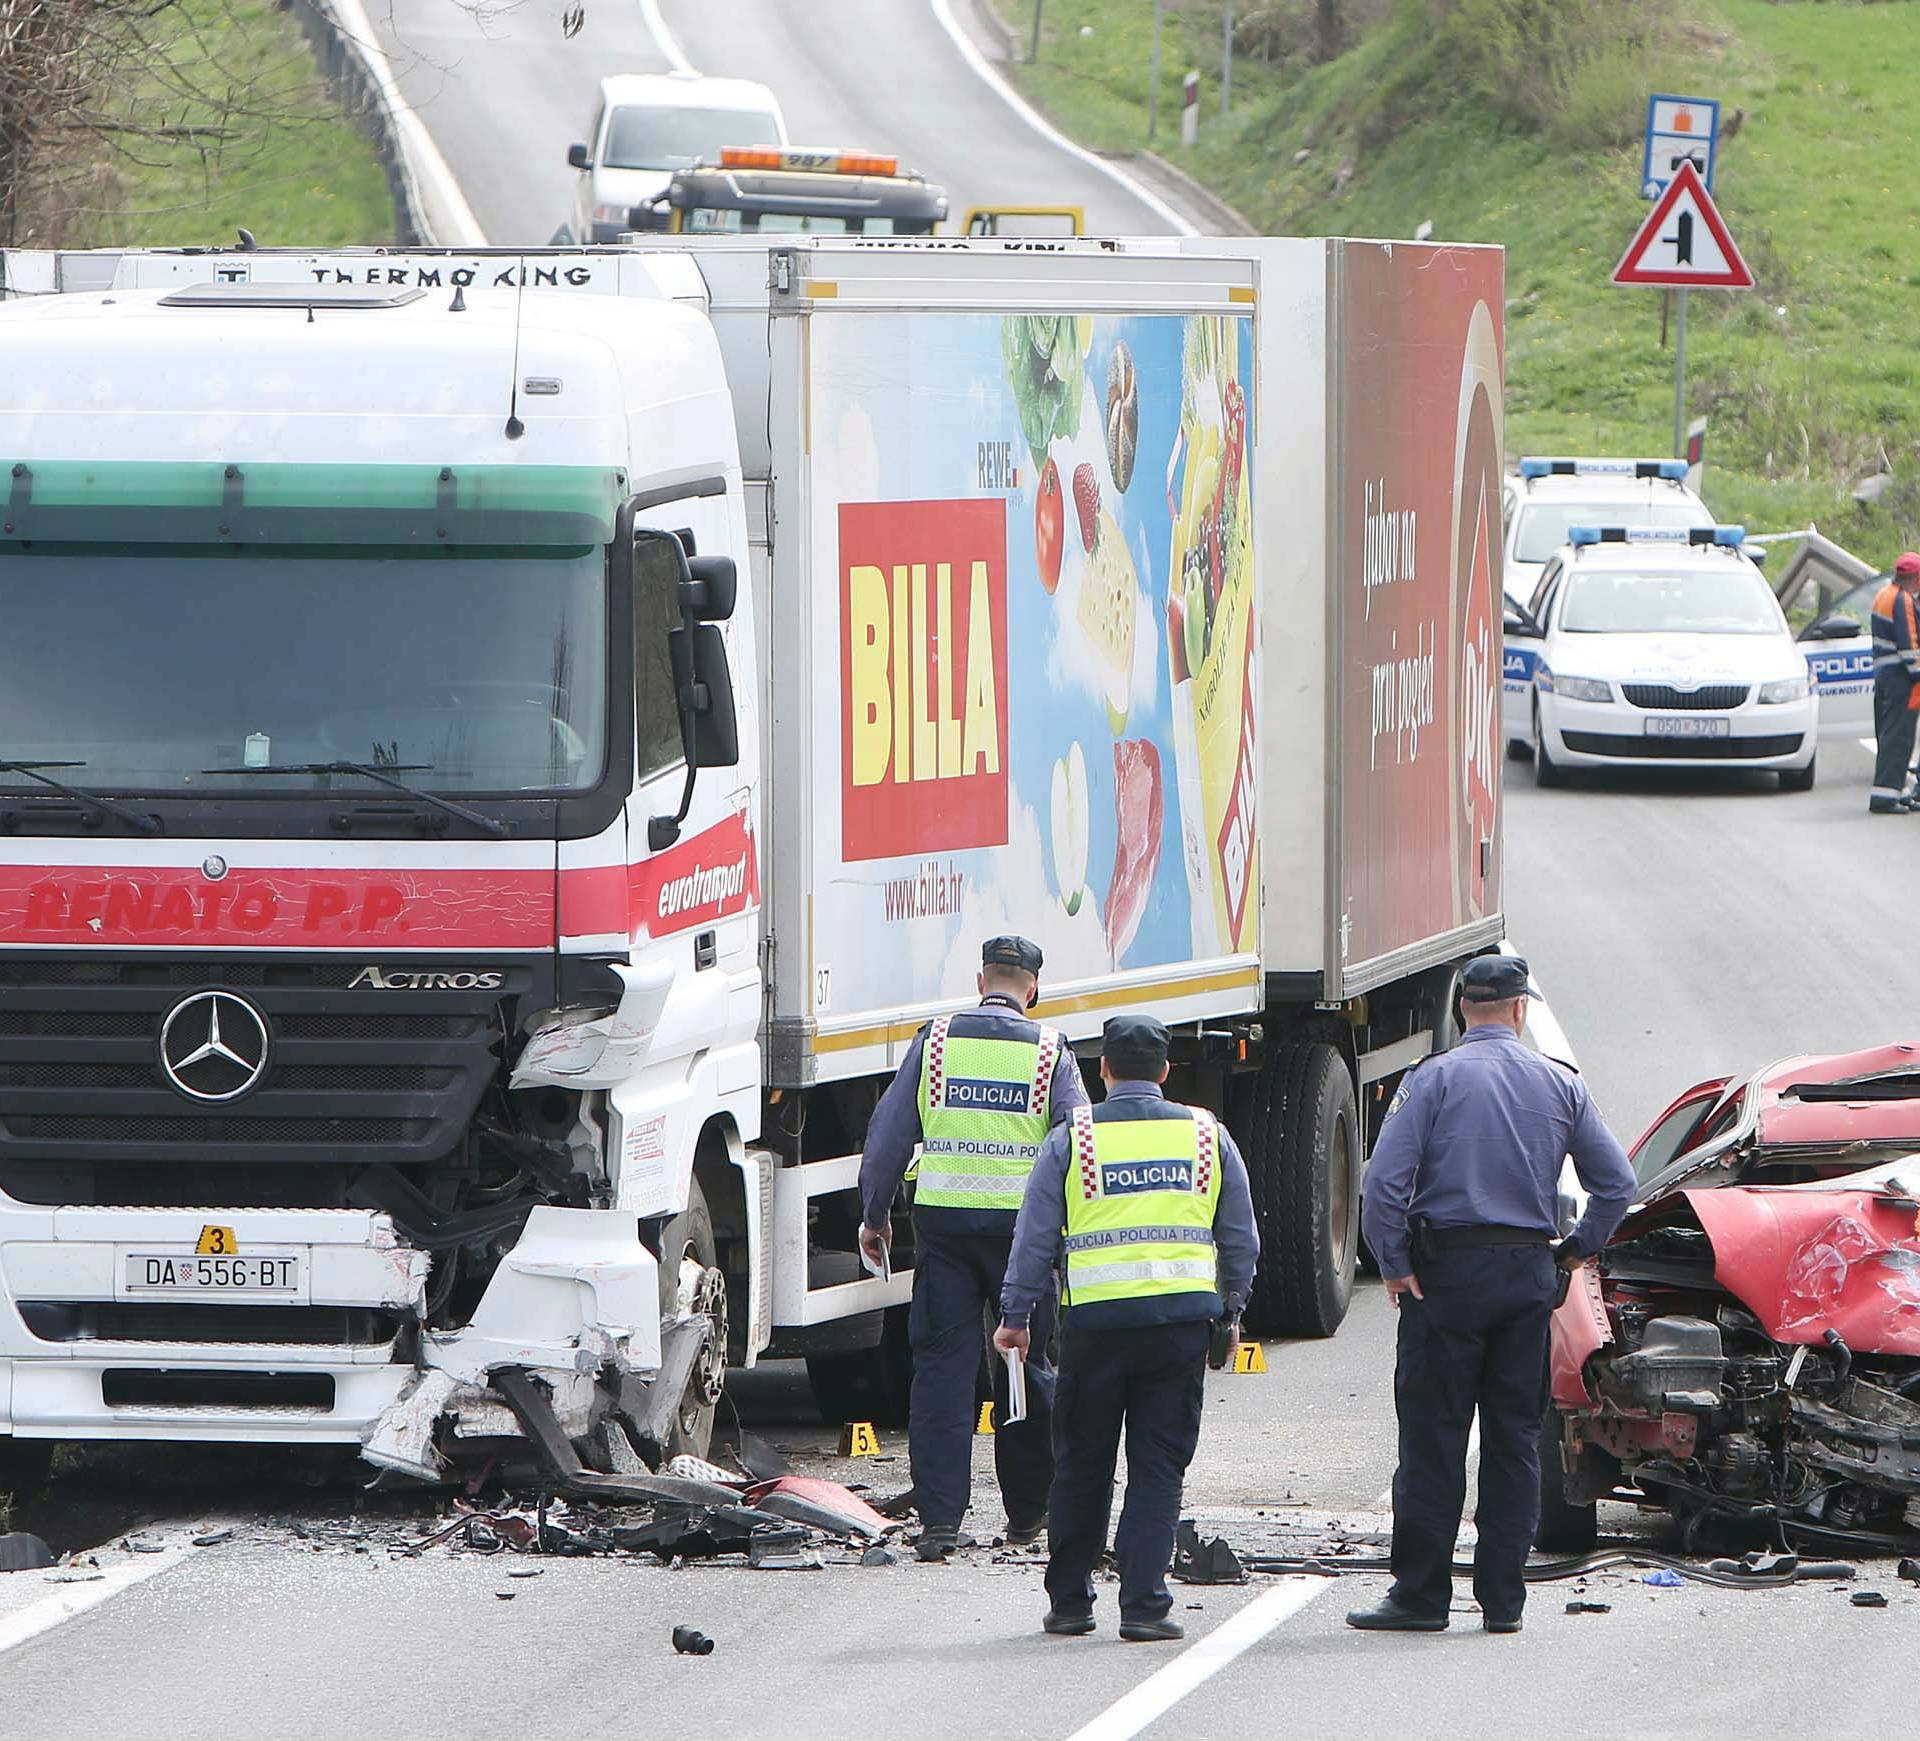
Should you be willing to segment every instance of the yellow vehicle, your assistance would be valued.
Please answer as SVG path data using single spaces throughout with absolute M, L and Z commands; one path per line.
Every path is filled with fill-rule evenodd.
M 677 233 L 793 233 L 901 236 L 938 234 L 949 209 L 946 191 L 912 171 L 903 171 L 896 156 L 861 151 L 771 146 L 723 148 L 717 163 L 701 163 L 675 173 L 662 203 L 646 215 Z M 1035 205 L 969 208 L 961 232 L 976 237 L 1062 238 L 1083 234 L 1083 213 L 1077 207 Z

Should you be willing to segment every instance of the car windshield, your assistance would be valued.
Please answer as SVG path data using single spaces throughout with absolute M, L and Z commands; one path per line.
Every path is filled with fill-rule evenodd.
M 56 775 L 94 791 L 239 796 L 322 790 L 325 777 L 287 773 L 237 778 L 203 770 L 344 761 L 420 770 L 401 777 L 433 792 L 515 794 L 589 789 L 602 779 L 606 758 L 607 586 L 603 548 L 434 551 L 337 547 L 45 546 L 0 556 L 0 757 L 80 764 Z M 0 772 L 0 790 L 37 790 L 24 775 Z
M 1697 507 L 1681 501 L 1650 500 L 1637 502 L 1581 503 L 1556 501 L 1527 504 L 1520 512 L 1514 554 L 1516 561 L 1545 564 L 1567 542 L 1570 529 L 1575 526 L 1625 526 L 1631 528 L 1689 528 L 1713 525 L 1712 519 Z
M 1575 573 L 1568 585 L 1558 628 L 1567 633 L 1690 633 L 1744 635 L 1785 634 L 1784 622 L 1775 599 L 1751 563 L 1731 558 L 1723 566 L 1664 573 L 1609 571 Z
M 626 106 L 613 110 L 601 159 L 610 168 L 667 171 L 689 167 L 700 161 L 714 161 L 724 148 L 780 144 L 780 124 L 773 114 L 740 110 Z

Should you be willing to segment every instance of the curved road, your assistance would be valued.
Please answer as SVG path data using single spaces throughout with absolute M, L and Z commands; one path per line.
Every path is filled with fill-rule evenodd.
M 1169 234 L 1169 215 L 1020 117 L 966 58 L 936 16 L 935 0 L 841 0 L 807 6 L 783 0 L 661 0 L 664 41 L 651 27 L 642 0 L 587 0 L 585 24 L 571 41 L 561 35 L 555 6 L 473 7 L 456 0 L 378 0 L 375 30 L 405 93 L 442 153 L 491 243 L 514 246 L 545 244 L 570 214 L 574 175 L 564 154 L 590 123 L 598 79 L 613 72 L 666 72 L 677 66 L 760 80 L 776 90 L 795 141 L 886 150 L 948 190 L 956 218 L 971 203 L 1080 204 L 1093 234 Z

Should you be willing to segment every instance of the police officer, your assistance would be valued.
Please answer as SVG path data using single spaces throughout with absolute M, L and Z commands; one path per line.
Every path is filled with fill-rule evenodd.
M 859 1179 L 863 1210 L 862 1251 L 877 1267 L 890 1238 L 890 1211 L 918 1144 L 920 1156 L 914 1200 L 915 1264 L 909 1327 L 914 1366 L 908 1427 L 913 1487 L 923 1528 L 916 1556 L 935 1562 L 955 1550 L 970 1495 L 976 1387 L 985 1339 L 985 1317 L 1000 1295 L 1017 1214 L 1030 1172 L 1048 1129 L 1088 1102 L 1076 1059 L 1062 1035 L 1030 1020 L 1044 956 L 1022 936 L 1000 936 L 983 946 L 979 1008 L 934 1021 L 916 1037 L 869 1124 Z M 1053 1372 L 1045 1356 L 1055 1307 L 1051 1291 L 1036 1304 L 1036 1358 L 1030 1371 L 1028 1416 L 994 1434 L 995 1469 L 1008 1515 L 1008 1540 L 1024 1546 L 1043 1532 L 1052 1467 L 1049 1405 Z M 1006 1368 L 995 1361 L 997 1419 L 1007 1414 Z
M 1477 1409 L 1480 1424 L 1478 1531 L 1473 1583 L 1486 1631 L 1518 1633 L 1525 1599 L 1523 1573 L 1539 1512 L 1539 1435 L 1545 1411 L 1548 1325 L 1558 1292 L 1556 1268 L 1573 1269 L 1608 1241 L 1629 1207 L 1635 1182 L 1631 1167 L 1577 1075 L 1522 1042 L 1529 992 L 1528 965 L 1515 956 L 1486 956 L 1470 962 L 1459 981 L 1467 1028 L 1460 1044 L 1410 1074 L 1391 1106 L 1369 1164 L 1363 1194 L 1363 1228 L 1399 1317 L 1395 1390 L 1400 1458 L 1394 1482 L 1393 1585 L 1380 1607 L 1348 1613 L 1348 1624 L 1366 1630 L 1438 1632 L 1448 1627 L 1452 1557 L 1464 1503 L 1467 1439 Z M 1559 1172 L 1569 1153 L 1591 1198 L 1585 1215 L 1555 1253 Z
M 1920 611 L 1915 602 L 1920 589 L 1920 553 L 1908 552 L 1897 558 L 1893 578 L 1875 597 L 1871 619 L 1876 741 L 1876 763 L 1868 810 L 1874 814 L 1897 814 L 1915 807 L 1907 792 L 1908 771 L 1915 747 L 1917 712 L 1920 707 Z
M 1245 1167 L 1231 1139 L 1208 1112 L 1168 1102 L 1160 1089 L 1168 1073 L 1169 1031 L 1152 1017 L 1125 1014 L 1105 1023 L 1102 1071 L 1106 1098 L 1046 1137 L 1020 1212 L 995 1344 L 1001 1351 L 1039 1347 L 1055 1262 L 1065 1249 L 1066 1294 L 1055 1410 L 1057 1465 L 1051 1497 L 1046 1632 L 1078 1636 L 1095 1630 L 1093 1571 L 1106 1548 L 1117 1447 L 1126 1430 L 1128 1490 L 1114 1546 L 1120 1574 L 1120 1638 L 1132 1642 L 1179 1639 L 1165 1576 L 1172 1554 L 1185 1472 L 1198 1442 L 1206 1358 L 1215 1321 L 1224 1323 L 1229 1350 L 1253 1279 L 1259 1246 Z

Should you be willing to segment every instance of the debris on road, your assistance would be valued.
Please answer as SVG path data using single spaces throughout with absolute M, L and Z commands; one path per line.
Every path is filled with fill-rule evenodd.
M 1218 1536 L 1203 1542 L 1193 1519 L 1183 1519 L 1178 1526 L 1172 1572 L 1175 1581 L 1199 1585 L 1239 1584 L 1247 1581 L 1247 1570 L 1226 1539 Z
M 1672 1569 L 1663 1567 L 1644 1573 L 1641 1582 L 1647 1585 L 1660 1588 L 1678 1588 L 1682 1586 L 1683 1581 L 1680 1575 Z
M 715 1648 L 713 1639 L 695 1629 L 685 1626 L 674 1627 L 671 1637 L 673 1649 L 680 1654 L 700 1656 L 710 1655 Z
M 868 1567 L 881 1567 L 896 1566 L 901 1562 L 898 1550 L 883 1544 L 877 1544 L 867 1549 L 861 1556 L 860 1565 Z
M 1595 1614 L 1606 1614 L 1612 1611 L 1611 1603 L 1582 1600 L 1573 1600 L 1566 1603 L 1565 1612 L 1570 1615 Z
M 215 1530 L 191 1539 L 194 1547 L 208 1547 L 222 1544 L 233 1539 L 235 1531 L 229 1527 Z
M 1920 1583 L 1920 1560 L 1904 1557 L 1897 1565 L 1897 1576 L 1906 1581 Z
M 1888 1598 L 1884 1593 L 1877 1590 L 1859 1590 L 1851 1594 L 1851 1605 L 1858 1608 L 1884 1608 L 1888 1606 Z
M 0 1572 L 47 1569 L 54 1564 L 54 1557 L 48 1544 L 40 1536 L 24 1532 L 15 1532 L 0 1535 Z

